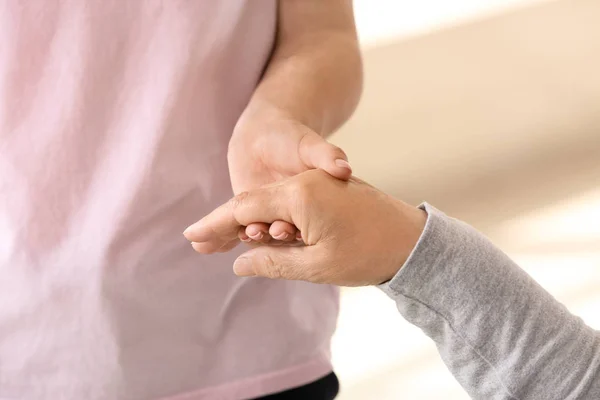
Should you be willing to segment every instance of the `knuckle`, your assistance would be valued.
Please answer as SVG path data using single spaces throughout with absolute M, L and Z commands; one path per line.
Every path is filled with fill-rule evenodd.
M 263 268 L 266 277 L 273 279 L 282 279 L 284 276 L 284 270 L 281 264 L 277 263 L 271 255 L 266 254 L 263 256 L 262 263 Z
M 294 198 L 304 201 L 310 201 L 314 197 L 316 188 L 315 173 L 320 171 L 314 170 L 304 174 L 293 181 L 292 190 Z
M 340 147 L 333 145 L 331 145 L 331 153 L 335 156 L 341 156 L 344 158 L 348 157 L 347 156 L 344 150 L 343 151 Z
M 231 208 L 235 209 L 238 208 L 244 204 L 248 199 L 250 195 L 250 194 L 247 190 L 236 195 L 232 198 L 229 201 Z
M 302 199 L 307 197 L 307 188 L 305 182 L 301 179 L 293 179 L 288 187 L 288 189 L 292 197 L 293 198 L 298 199 Z

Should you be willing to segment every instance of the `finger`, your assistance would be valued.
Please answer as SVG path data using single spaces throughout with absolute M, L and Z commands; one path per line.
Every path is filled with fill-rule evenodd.
M 287 242 L 291 242 L 295 240 L 297 229 L 294 225 L 284 221 L 274 221 L 269 228 L 269 233 L 272 238 L 278 241 Z
M 273 185 L 248 192 L 241 193 L 200 220 L 186 229 L 183 234 L 189 241 L 196 242 L 217 241 L 223 244 L 238 237 L 238 231 L 241 226 L 247 226 L 259 222 L 270 224 L 277 220 L 287 221 L 293 223 L 291 216 L 291 210 L 293 203 L 293 196 L 289 192 L 286 185 Z
M 208 242 L 192 242 L 192 246 L 195 251 L 202 254 L 212 254 L 218 252 L 223 252 L 231 250 L 239 244 L 239 240 L 238 239 L 225 242 L 210 241 Z
M 290 246 L 296 246 L 301 245 L 297 242 L 285 242 L 274 240 L 271 238 L 270 242 L 266 243 L 265 243 L 258 242 L 251 240 L 245 244 L 251 248 L 260 247 L 264 247 L 269 246 L 269 247 Z
M 254 241 L 250 239 L 250 241 L 246 242 L 247 245 L 251 247 L 268 246 L 279 246 L 288 247 L 292 246 L 294 247 L 307 246 L 301 241 L 296 241 L 298 240 L 290 241 L 281 241 L 275 240 L 271 238 L 271 241 L 267 243 L 262 243 Z
M 246 227 L 245 232 L 248 237 L 254 241 L 262 243 L 268 243 L 271 239 L 269 232 L 269 225 L 265 223 L 252 223 Z
M 272 279 L 301 280 L 307 280 L 319 283 L 320 275 L 313 272 L 313 261 L 315 257 L 311 257 L 313 249 L 310 247 L 302 247 L 284 246 L 278 247 L 265 246 L 261 247 L 257 247 L 241 255 L 235 262 L 233 268 L 236 275 L 241 276 L 260 276 Z
M 243 242 L 248 243 L 252 241 L 252 239 L 245 233 L 246 227 L 244 226 L 240 226 L 238 230 L 238 239 Z
M 352 168 L 348 162 L 348 158 L 344 151 L 338 147 L 328 142 L 324 138 L 313 132 L 309 132 L 301 140 L 299 146 L 299 154 L 302 161 L 307 167 L 316 169 L 317 168 L 323 169 L 331 175 L 339 179 L 345 180 L 349 179 L 352 174 Z
M 239 240 L 235 240 L 226 244 L 217 251 L 219 253 L 224 253 L 229 251 L 233 249 L 239 245 L 240 241 Z

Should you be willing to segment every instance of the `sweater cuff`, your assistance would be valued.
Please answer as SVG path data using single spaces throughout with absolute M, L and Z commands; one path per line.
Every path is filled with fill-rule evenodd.
M 427 292 L 434 290 L 428 287 L 432 277 L 442 260 L 448 257 L 452 244 L 459 240 L 461 235 L 456 235 L 456 229 L 451 229 L 453 224 L 463 224 L 450 218 L 443 213 L 427 203 L 423 203 L 418 207 L 427 212 L 427 219 L 425 227 L 415 247 L 403 266 L 392 279 L 377 286 L 392 299 L 397 300 L 399 295 L 418 295 L 415 297 L 427 296 Z

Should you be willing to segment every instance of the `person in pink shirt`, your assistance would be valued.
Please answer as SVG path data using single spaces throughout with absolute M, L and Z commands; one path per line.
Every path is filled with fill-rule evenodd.
M 272 399 L 332 399 L 338 390 L 329 359 L 329 344 L 338 312 L 338 291 L 331 286 L 235 277 L 230 268 L 240 251 L 197 257 L 181 233 L 185 227 L 235 194 L 317 167 L 342 180 L 352 175 L 344 152 L 322 139 L 349 118 L 361 94 L 361 64 L 350 0 L 267 0 L 173 1 L 63 0 L 33 1 L 8 0 L 0 3 L 0 400 L 233 400 L 265 397 Z M 279 236 L 271 238 L 266 225 L 254 224 L 247 229 L 255 241 L 293 241 L 297 233 L 292 225 L 277 221 Z

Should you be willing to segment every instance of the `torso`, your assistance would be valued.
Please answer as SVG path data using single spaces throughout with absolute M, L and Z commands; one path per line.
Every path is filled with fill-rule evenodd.
M 0 3 L 0 300 L 0 399 L 152 400 L 187 393 L 186 399 L 232 399 L 252 397 L 304 383 L 329 371 L 328 346 L 337 311 L 337 292 L 329 286 L 235 278 L 230 270 L 234 254 L 205 257 L 194 254 L 181 234 L 182 230 L 231 196 L 225 153 L 231 131 L 260 78 L 273 46 L 276 21 L 275 0 L 174 1 L 60 0 L 33 2 L 11 0 Z

